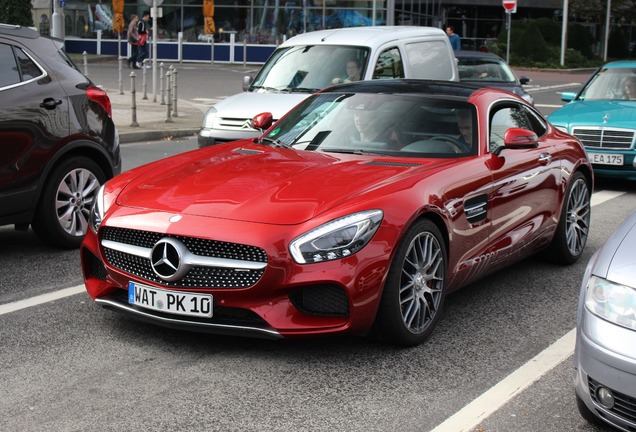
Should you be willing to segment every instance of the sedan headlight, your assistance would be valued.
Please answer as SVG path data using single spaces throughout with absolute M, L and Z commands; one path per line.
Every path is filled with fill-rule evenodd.
M 384 213 L 380 210 L 370 210 L 346 216 L 326 223 L 294 239 L 290 244 L 290 251 L 293 259 L 300 264 L 314 263 L 338 259 L 354 254 L 367 245 L 379 227 Z
M 93 232 L 96 234 L 103 219 L 105 210 L 104 205 L 104 189 L 105 185 L 102 185 L 98 191 L 93 201 L 89 218 L 89 225 Z
M 202 124 L 202 128 L 204 128 L 209 129 L 213 127 L 214 123 L 214 121 L 217 116 L 218 110 L 214 107 L 210 107 L 206 113 L 203 118 Z
M 606 320 L 618 325 L 634 330 L 636 330 L 636 290 L 630 287 L 614 283 L 603 278 L 592 276 L 589 281 L 586 294 L 585 301 L 586 307 L 593 313 Z

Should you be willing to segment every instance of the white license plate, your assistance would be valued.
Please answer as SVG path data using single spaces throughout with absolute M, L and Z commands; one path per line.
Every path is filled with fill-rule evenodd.
M 589 153 L 588 156 L 590 160 L 593 164 L 612 165 L 623 165 L 624 161 L 624 157 L 623 154 L 617 154 L 595 153 Z
M 204 294 L 197 294 L 159 289 L 152 287 L 132 282 L 128 283 L 128 302 L 134 305 L 149 309 L 166 313 L 190 316 L 210 318 L 213 313 L 213 300 L 212 295 Z

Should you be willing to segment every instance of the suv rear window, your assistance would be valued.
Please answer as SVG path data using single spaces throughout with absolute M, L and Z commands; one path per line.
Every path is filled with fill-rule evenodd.
M 29 81 L 41 77 L 44 73 L 30 57 L 22 50 L 6 44 L 0 44 L 0 89 L 18 84 L 22 82 Z

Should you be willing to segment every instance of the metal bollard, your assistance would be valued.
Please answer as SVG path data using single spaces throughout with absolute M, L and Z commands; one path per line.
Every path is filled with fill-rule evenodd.
M 147 74 L 147 67 L 146 67 L 148 59 L 144 59 L 142 62 L 142 83 L 143 95 L 142 99 L 145 100 L 149 99 L 148 98 L 147 93 L 147 78 L 146 80 Z
M 118 78 L 119 94 L 122 95 L 124 94 L 123 89 L 122 69 L 122 63 L 123 57 L 119 56 L 118 59 Z
M 83 58 L 84 74 L 84 75 L 88 76 L 88 66 L 87 57 L 87 53 L 85 50 L 82 54 Z
M 165 92 L 164 83 L 165 79 L 164 70 L 164 64 L 162 61 L 160 64 L 160 88 L 161 100 L 160 104 L 165 106 Z
M 131 78 L 131 92 L 132 104 L 131 108 L 132 114 L 132 123 L 129 125 L 132 127 L 139 127 L 139 125 L 137 121 L 136 102 L 135 78 L 136 77 L 135 72 L 131 72 L 130 76 Z
M 173 93 L 172 95 L 173 99 L 173 114 L 172 112 L 173 117 L 178 117 L 177 100 L 177 69 L 175 68 L 172 73 Z
M 165 121 L 167 123 L 172 123 L 173 121 L 171 117 L 171 109 L 172 111 L 171 102 L 171 88 L 170 84 L 171 74 L 171 69 L 169 69 L 166 75 L 166 79 L 168 84 L 167 87 L 167 93 L 168 91 L 167 100 L 167 117 Z

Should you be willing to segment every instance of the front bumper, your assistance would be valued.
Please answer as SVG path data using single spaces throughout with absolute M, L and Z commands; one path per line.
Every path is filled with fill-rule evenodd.
M 574 359 L 574 382 L 577 395 L 585 403 L 589 410 L 602 420 L 625 432 L 633 432 L 636 428 L 636 332 L 613 324 L 597 317 L 585 309 L 580 327 L 577 332 L 576 348 Z M 596 392 L 601 387 L 607 388 L 614 394 L 616 402 L 613 408 L 609 409 L 601 405 Z

